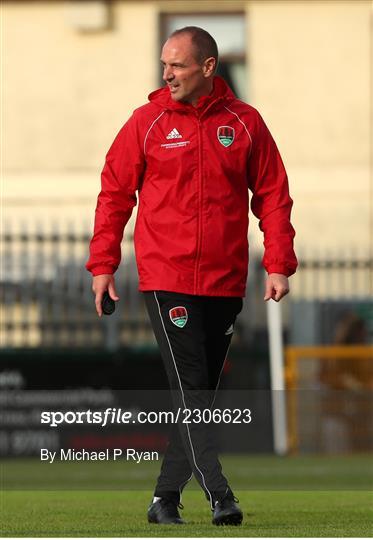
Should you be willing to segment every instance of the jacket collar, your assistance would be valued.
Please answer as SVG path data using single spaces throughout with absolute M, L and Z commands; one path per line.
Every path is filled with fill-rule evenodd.
M 204 113 L 212 107 L 221 102 L 229 102 L 235 99 L 235 96 L 223 78 L 215 75 L 213 82 L 214 83 L 212 92 L 208 95 L 200 97 L 196 107 L 188 103 L 175 101 L 171 97 L 170 92 L 167 86 L 161 88 L 148 95 L 148 100 L 159 105 L 166 110 L 173 110 L 183 112 L 192 112 L 199 115 Z

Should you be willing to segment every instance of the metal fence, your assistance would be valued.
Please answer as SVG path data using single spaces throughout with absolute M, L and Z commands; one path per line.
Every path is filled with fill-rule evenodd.
M 114 315 L 99 320 L 94 309 L 90 275 L 85 269 L 91 233 L 69 225 L 57 224 L 48 227 L 35 225 L 19 229 L 8 228 L 1 236 L 1 249 L 2 269 L 0 285 L 1 324 L 0 328 L 1 348 L 5 349 L 30 347 L 89 348 L 103 347 L 114 350 L 122 346 L 139 346 L 154 345 L 154 339 L 145 310 L 143 300 L 137 289 L 138 279 L 130 234 L 122 245 L 123 260 L 116 274 L 116 282 L 121 300 Z M 283 304 L 285 325 L 291 342 L 304 344 L 316 339 L 315 335 L 305 337 L 304 332 L 309 316 L 317 327 L 318 315 L 314 313 L 320 306 L 341 304 L 342 301 L 366 303 L 369 307 L 371 290 L 373 262 L 365 257 L 326 258 L 320 255 L 317 259 L 301 258 L 298 272 L 291 280 L 292 293 Z M 246 302 L 239 319 L 236 340 L 249 343 L 257 331 L 263 331 L 266 325 L 266 313 L 263 298 L 264 274 L 260 264 L 260 258 L 251 256 Z M 324 309 L 324 320 L 329 312 Z
M 141 298 L 137 291 L 137 276 L 134 258 L 127 253 L 118 272 L 118 291 L 122 299 L 119 310 L 109 318 L 98 319 L 94 307 L 90 273 L 85 270 L 91 233 L 74 230 L 70 227 L 53 226 L 48 230 L 39 229 L 19 231 L 8 231 L 2 235 L 1 255 L 2 259 L 1 292 L 0 302 L 2 314 L 1 321 L 1 348 L 30 347 L 102 347 L 114 349 L 125 343 L 152 343 L 153 339 L 145 313 Z M 125 245 L 122 251 L 129 252 L 129 247 Z
M 373 260 L 364 253 L 346 249 L 344 254 L 335 254 L 334 258 L 329 254 L 317 257 L 300 259 L 298 271 L 292 280 L 291 289 L 291 299 L 288 316 L 289 342 L 294 345 L 326 345 L 335 343 L 338 326 L 342 320 L 353 313 L 362 320 L 365 326 L 365 333 L 364 342 L 373 344 Z
M 333 299 L 335 300 L 352 298 L 373 299 L 373 260 L 364 253 L 360 253 L 356 250 L 347 250 L 343 253 L 336 253 L 332 255 L 329 253 L 321 253 L 311 256 L 309 255 L 304 258 L 300 257 L 298 271 L 293 281 L 292 296 L 298 299 L 322 300 Z

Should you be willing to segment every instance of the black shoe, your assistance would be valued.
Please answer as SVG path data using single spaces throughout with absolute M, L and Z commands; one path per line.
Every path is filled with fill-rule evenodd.
M 169 524 L 182 524 L 186 523 L 181 519 L 178 508 L 183 509 L 183 506 L 175 500 L 166 498 L 160 498 L 158 501 L 151 503 L 148 509 L 148 523 Z
M 236 526 L 242 524 L 243 515 L 241 510 L 237 504 L 239 501 L 233 494 L 229 487 L 225 493 L 217 497 L 214 504 L 213 515 L 212 523 L 216 525 L 232 525 Z

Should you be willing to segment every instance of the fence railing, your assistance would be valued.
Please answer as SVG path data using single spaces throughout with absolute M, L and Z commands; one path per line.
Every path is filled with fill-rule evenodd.
M 114 349 L 123 344 L 153 344 L 153 336 L 145 312 L 141 297 L 137 290 L 137 275 L 134 257 L 130 255 L 125 257 L 117 274 L 117 285 L 121 300 L 117 310 L 110 318 L 110 325 L 108 318 L 98 319 L 94 307 L 90 275 L 85 268 L 91 234 L 70 230 L 60 230 L 56 226 L 54 230 L 46 231 L 38 230 L 31 232 L 21 231 L 3 234 L 1 247 L 2 269 L 0 288 L 1 326 L 1 348 L 28 347 L 102 347 Z M 129 251 L 125 245 L 123 251 Z
M 298 299 L 320 299 L 324 300 L 329 299 L 365 298 L 369 297 L 373 298 L 373 260 L 368 257 L 365 253 L 360 253 L 346 249 L 346 252 L 337 254 L 334 257 L 329 254 L 320 254 L 316 256 L 303 258 L 299 258 L 299 264 L 297 272 L 292 281 L 292 296 Z
M 92 348 L 103 347 L 114 350 L 122 346 L 154 346 L 154 339 L 141 294 L 137 290 L 138 280 L 131 235 L 127 235 L 122 247 L 122 262 L 116 274 L 117 289 L 121 299 L 113 316 L 99 319 L 95 313 L 90 275 L 85 269 L 91 232 L 77 230 L 72 226 L 63 227 L 55 225 L 48 229 L 38 226 L 15 230 L 8 229 L 1 235 L 1 260 L 0 301 L 1 317 L 0 334 L 1 348 L 40 347 Z M 289 311 L 294 303 L 305 301 L 318 301 L 323 298 L 368 298 L 373 262 L 362 257 L 333 260 L 320 257 L 316 260 L 301 258 L 298 272 L 291 280 L 291 294 L 284 304 L 285 325 L 291 324 Z M 266 327 L 266 313 L 263 298 L 263 271 L 260 265 L 260 256 L 251 255 L 247 295 L 244 308 L 239 318 L 235 339 L 248 343 L 256 331 Z M 335 290 L 339 296 L 330 295 Z

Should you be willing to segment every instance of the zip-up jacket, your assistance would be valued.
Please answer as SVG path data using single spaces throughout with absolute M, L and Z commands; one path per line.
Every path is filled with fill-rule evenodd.
M 292 200 L 289 195 L 287 175 L 275 142 L 257 110 L 236 98 L 223 79 L 215 76 L 213 93 L 199 99 L 197 106 L 172 100 L 169 89 L 165 87 L 150 94 L 149 103 L 137 109 L 119 132 L 107 154 L 102 174 L 102 187 L 96 207 L 94 234 L 90 244 L 90 257 L 86 266 L 93 275 L 114 273 L 120 262 L 123 231 L 139 198 L 139 204 L 134 236 L 140 290 L 163 290 L 199 295 L 222 296 L 244 296 L 248 267 L 248 232 L 249 188 L 252 193 L 251 208 L 260 221 L 260 228 L 264 234 L 264 251 L 263 264 L 268 273 L 279 273 L 289 276 L 296 271 L 297 261 L 293 249 L 294 230 L 290 222 Z

